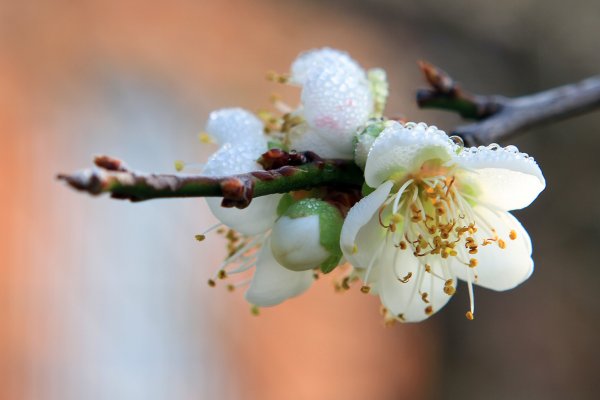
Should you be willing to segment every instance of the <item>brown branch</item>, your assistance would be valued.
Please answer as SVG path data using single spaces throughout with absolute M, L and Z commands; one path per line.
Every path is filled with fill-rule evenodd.
M 418 105 L 423 108 L 438 108 L 456 112 L 464 118 L 477 120 L 477 122 L 461 126 L 453 130 L 451 134 L 460 136 L 468 146 L 484 145 L 504 141 L 528 129 L 587 112 L 600 107 L 600 75 L 589 78 L 580 82 L 529 95 L 513 98 L 498 96 L 484 96 L 472 94 L 464 90 L 444 71 L 422 60 L 419 65 L 431 88 L 418 90 L 416 98 Z
M 275 149 L 264 154 L 259 161 L 264 166 L 265 170 L 223 177 L 210 177 L 198 175 L 172 174 L 151 174 L 132 171 L 122 162 L 109 156 L 100 156 L 93 159 L 96 167 L 71 174 L 59 174 L 58 179 L 65 181 L 73 188 L 94 195 L 109 193 L 113 198 L 139 201 L 160 198 L 189 197 L 223 197 L 222 206 L 244 208 L 248 206 L 252 198 L 277 193 L 286 193 L 291 191 L 309 189 L 324 186 L 360 188 L 364 180 L 363 173 L 353 161 L 341 160 L 323 160 L 312 152 L 288 153 Z

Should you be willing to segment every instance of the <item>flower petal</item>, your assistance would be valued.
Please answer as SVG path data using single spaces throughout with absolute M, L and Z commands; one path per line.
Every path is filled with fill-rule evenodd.
M 246 110 L 239 108 L 226 108 L 211 112 L 205 130 L 221 145 L 228 143 L 236 143 L 248 141 L 255 143 L 260 143 L 264 141 L 263 128 L 263 123 L 253 114 Z
M 429 127 L 423 123 L 416 124 L 412 123 L 401 124 L 395 121 L 389 121 L 386 127 L 374 142 L 368 155 L 365 170 L 365 182 L 372 187 L 376 187 L 384 181 L 393 177 L 400 180 L 406 175 L 419 170 L 425 161 L 439 159 L 442 163 L 449 160 L 455 155 L 456 145 L 448 137 L 445 132 L 438 129 L 434 126 Z
M 285 300 L 299 295 L 308 289 L 314 280 L 312 270 L 304 271 L 292 271 L 281 266 L 274 258 L 271 251 L 270 240 L 268 239 L 263 245 L 258 256 L 256 268 L 251 284 L 245 295 L 248 302 L 256 306 L 267 307 L 277 305 Z
M 478 200 L 507 211 L 526 207 L 534 200 L 545 187 L 545 180 L 537 163 L 525 153 L 520 153 L 515 146 L 501 147 L 495 144 L 486 147 L 482 146 L 475 148 L 465 149 L 456 157 L 459 165 L 470 171 L 462 174 L 459 180 L 471 186 Z
M 325 68 L 329 68 L 344 72 L 351 75 L 360 76 L 364 76 L 364 71 L 347 53 L 334 49 L 326 48 L 314 49 L 300 54 L 293 63 L 291 69 L 291 82 L 297 84 L 303 85 L 310 74 L 315 70 L 321 70 Z
M 340 245 L 343 253 L 346 258 L 354 267 L 361 268 L 366 268 L 385 235 L 385 230 L 379 224 L 377 212 L 379 208 L 386 200 L 393 186 L 393 182 L 389 181 L 379 186 L 375 191 L 362 199 L 351 208 L 343 224 L 340 239 Z
M 468 280 L 468 275 L 474 272 L 477 276 L 473 283 L 497 291 L 512 289 L 526 280 L 532 274 L 534 265 L 531 256 L 532 248 L 528 233 L 518 221 L 513 216 L 506 212 L 494 212 L 484 207 L 476 207 L 472 210 L 477 214 L 479 220 L 475 224 L 481 228 L 483 221 L 495 229 L 499 237 L 504 240 L 506 247 L 502 250 L 496 242 L 486 246 L 479 246 L 477 255 L 472 256 L 478 260 L 478 265 L 474 270 L 454 260 L 451 261 L 451 270 L 462 280 Z M 509 239 L 511 230 L 517 235 L 514 240 Z M 482 236 L 476 237 L 481 242 Z
M 277 218 L 276 209 L 282 194 L 274 194 L 253 199 L 249 206 L 243 209 L 221 207 L 221 198 L 207 198 L 206 200 L 212 212 L 221 222 L 243 234 L 252 235 L 263 232 L 271 228 Z M 210 157 L 203 170 L 203 174 L 207 176 L 218 176 L 238 174 L 263 169 L 255 160 L 268 148 L 263 138 L 262 143 L 256 143 L 244 142 L 235 144 L 227 143 Z
M 301 96 L 303 107 L 303 115 L 308 125 L 320 134 L 325 141 L 349 158 L 353 158 L 353 140 L 357 130 L 361 125 L 365 124 L 373 110 L 374 105 L 369 83 L 364 74 L 359 76 L 329 67 L 321 69 L 315 69 L 307 74 Z
M 323 158 L 348 158 L 348 152 L 341 150 L 325 139 L 326 135 L 309 127 L 306 123 L 304 123 L 293 128 L 290 137 L 290 149 L 295 150 L 299 152 L 304 151 L 312 151 L 318 153 L 319 156 Z
M 444 280 L 426 272 L 419 259 L 413 255 L 411 251 L 394 249 L 386 252 L 382 266 L 379 290 L 382 303 L 388 311 L 404 322 L 417 322 L 427 319 L 431 314 L 440 310 L 449 300 L 452 296 L 444 293 Z M 433 272 L 439 276 L 443 276 L 441 266 L 432 261 L 431 266 Z M 427 293 L 427 303 L 422 298 L 422 293 Z M 406 283 L 398 280 L 409 276 Z

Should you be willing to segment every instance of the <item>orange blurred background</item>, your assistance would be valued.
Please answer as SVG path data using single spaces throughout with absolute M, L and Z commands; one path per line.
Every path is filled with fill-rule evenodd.
M 215 149 L 196 140 L 211 109 L 238 105 L 252 110 L 267 107 L 270 92 L 282 92 L 292 104 L 298 91 L 283 89 L 263 79 L 267 70 L 286 71 L 298 52 L 326 45 L 346 50 L 365 67 L 386 68 L 392 91 L 386 114 L 427 121 L 448 130 L 460 122 L 454 115 L 415 109 L 414 90 L 422 85 L 415 61 L 425 58 L 443 67 L 476 92 L 517 95 L 576 80 L 597 72 L 600 62 L 598 47 L 600 8 L 596 1 L 513 0 L 493 5 L 461 0 L 443 7 L 434 1 L 219 1 L 5 1 L 0 2 L 0 303 L 0 399 L 477 399 L 598 398 L 594 384 L 600 362 L 595 340 L 599 331 L 598 250 L 600 219 L 597 157 L 599 113 L 541 128 L 514 141 L 520 149 L 535 156 L 547 176 L 548 188 L 536 203 L 517 215 L 532 234 L 537 271 L 527 283 L 506 294 L 477 289 L 478 319 L 470 323 L 463 316 L 468 303 L 464 290 L 439 314 L 424 323 L 383 328 L 376 299 L 356 292 L 335 294 L 330 280 L 321 280 L 305 295 L 253 317 L 240 292 L 232 294 L 204 284 L 224 254 L 224 244 L 216 235 L 200 245 L 193 236 L 214 223 L 202 199 L 162 200 L 136 204 L 75 194 L 54 179 L 55 174 L 89 166 L 93 154 L 105 153 L 126 160 L 134 169 L 171 172 L 174 160 L 202 161 Z

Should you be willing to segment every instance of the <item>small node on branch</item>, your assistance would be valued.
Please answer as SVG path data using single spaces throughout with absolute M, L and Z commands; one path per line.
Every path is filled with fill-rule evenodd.
M 126 164 L 122 161 L 112 157 L 105 155 L 99 155 L 94 157 L 94 164 L 99 167 L 109 171 L 116 171 L 125 172 L 130 171 Z
M 430 89 L 418 89 L 416 96 L 416 100 L 419 107 L 424 108 L 438 108 L 456 112 L 464 118 L 480 120 L 485 118 L 498 112 L 502 109 L 504 98 L 500 96 L 485 96 L 475 95 L 468 92 L 461 88 L 459 84 L 444 71 L 432 64 L 425 61 L 419 61 L 419 66 L 426 80 L 431 87 Z

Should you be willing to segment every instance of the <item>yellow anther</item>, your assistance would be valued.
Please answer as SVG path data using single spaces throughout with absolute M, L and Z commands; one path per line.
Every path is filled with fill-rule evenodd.
M 224 270 L 219 270 L 217 275 L 219 279 L 223 279 L 227 278 L 227 272 Z
M 360 290 L 361 290 L 362 293 L 368 294 L 370 291 L 370 287 L 365 285 L 366 286 L 362 286 Z
M 425 267 L 424 266 L 426 272 L 430 273 L 431 271 L 431 266 L 428 264 L 426 264 Z
M 391 216 L 391 221 L 396 224 L 401 223 L 403 218 L 402 215 L 396 213 Z
M 509 234 L 509 237 L 511 240 L 515 240 L 517 237 L 517 233 L 515 232 L 517 231 L 511 230 Z
M 396 224 L 394 223 L 390 223 L 389 227 L 388 228 L 392 233 L 396 232 Z
M 405 250 L 406 250 L 407 246 L 406 242 L 405 241 L 401 241 L 399 244 L 400 249 Z
M 408 283 L 408 282 L 412 276 L 413 275 L 412 272 L 410 272 L 403 278 L 399 278 L 397 279 L 403 283 Z
M 194 236 L 197 241 L 201 241 L 205 240 L 206 236 L 203 234 L 198 234 Z
M 478 260 L 474 258 L 471 258 L 469 262 L 469 267 L 473 268 L 478 266 Z
M 233 292 L 235 290 L 235 286 L 233 284 L 229 284 L 227 285 L 227 289 L 229 292 Z
M 501 249 L 505 249 L 506 247 L 506 242 L 505 244 L 504 240 L 500 239 L 498 241 L 498 245 Z
M 349 290 L 350 288 L 350 284 L 349 286 L 350 280 L 350 278 L 349 277 L 345 277 L 342 281 L 341 287 L 345 290 Z
M 177 172 L 181 172 L 184 168 L 185 167 L 185 163 L 184 162 L 180 160 L 176 160 L 174 163 L 174 167 Z
M 355 244 L 354 243 L 352 250 L 352 254 L 356 254 L 358 251 L 358 246 Z
M 214 138 L 213 140 L 212 136 L 205 132 L 201 132 L 200 134 L 199 132 L 198 138 L 201 143 L 207 144 L 214 143 Z
M 477 247 L 474 247 L 469 250 L 469 254 L 477 254 L 477 251 L 478 253 Z
M 260 308 L 258 306 L 252 305 L 250 309 L 250 311 L 253 316 L 257 316 L 260 315 Z
M 289 79 L 289 76 L 282 74 L 277 73 L 274 71 L 268 71 L 266 75 L 267 80 L 278 83 L 287 83 Z
M 443 290 L 446 294 L 451 296 L 452 295 L 456 292 L 456 289 L 452 286 L 445 286 Z
M 216 286 L 216 282 L 212 279 L 209 279 L 207 282 L 209 286 L 210 287 L 214 287 Z
M 431 306 L 427 306 L 425 309 L 425 313 L 428 315 L 432 315 L 433 313 L 433 307 Z
M 400 313 L 402 314 L 398 314 L 397 317 L 397 319 L 402 322 L 405 322 L 406 320 L 404 316 L 404 314 Z
M 473 319 L 474 321 L 474 316 L 472 312 L 471 311 L 467 311 L 465 315 L 467 319 L 472 321 Z
M 425 303 L 429 303 L 428 297 L 428 293 L 426 292 L 425 292 L 421 294 L 421 298 Z
M 445 286 L 452 286 L 454 281 L 452 280 L 454 279 L 448 279 L 447 281 L 446 279 Z

